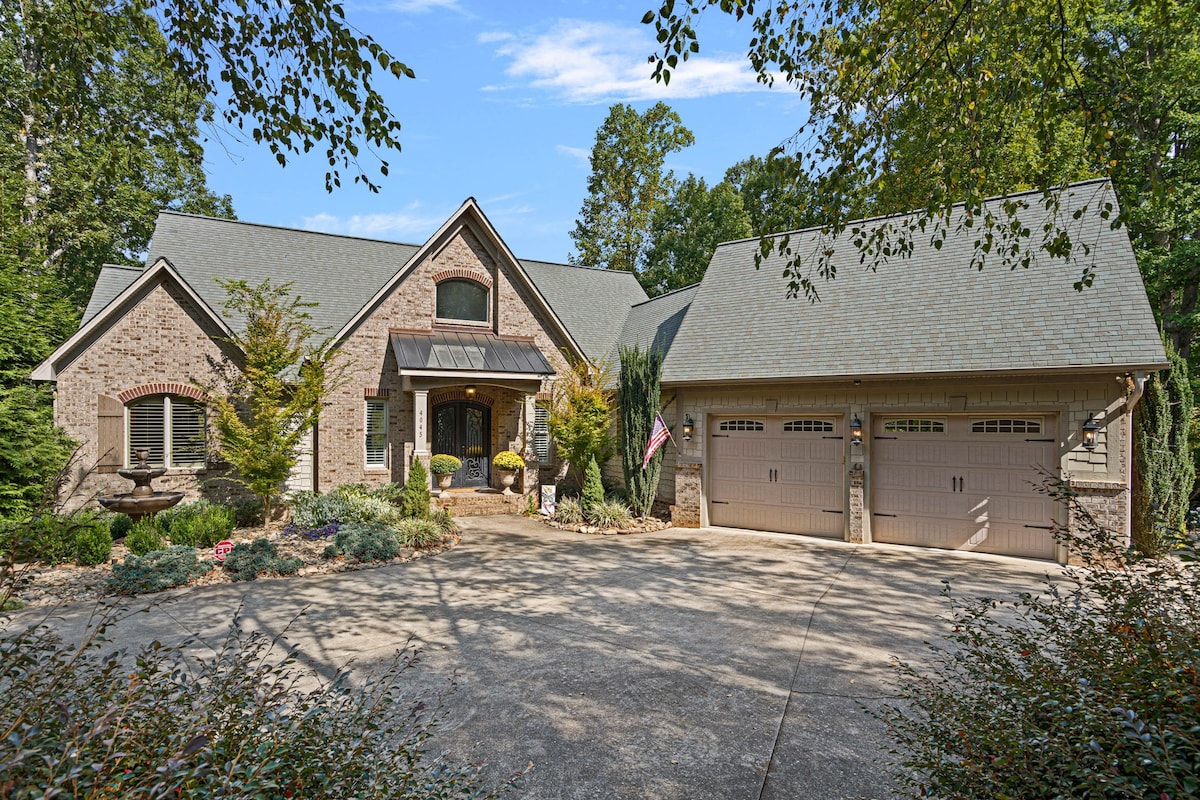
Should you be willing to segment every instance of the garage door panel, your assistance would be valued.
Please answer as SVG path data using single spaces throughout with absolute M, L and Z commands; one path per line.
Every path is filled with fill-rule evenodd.
M 877 417 L 874 434 L 890 437 L 873 443 L 872 500 L 874 538 L 879 541 L 1047 558 L 1054 558 L 1056 545 L 1046 529 L 1057 511 L 1053 500 L 1035 491 L 1037 467 L 1055 463 L 1054 420 L 1050 416 L 990 419 L 969 415 L 947 415 L 935 420 Z

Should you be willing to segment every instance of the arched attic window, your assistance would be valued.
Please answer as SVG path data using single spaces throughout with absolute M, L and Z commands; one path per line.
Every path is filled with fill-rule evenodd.
M 438 283 L 436 289 L 436 317 L 439 322 L 485 324 L 489 322 L 489 313 L 490 307 L 488 286 L 467 278 L 452 278 Z

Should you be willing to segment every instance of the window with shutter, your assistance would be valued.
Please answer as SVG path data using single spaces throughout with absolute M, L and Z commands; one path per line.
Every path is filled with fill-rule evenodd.
M 193 468 L 203 467 L 206 462 L 206 417 L 204 405 L 186 398 L 168 395 L 161 395 L 135 401 L 125 406 L 127 434 L 125 456 L 126 464 L 131 466 L 137 463 L 137 450 L 147 450 L 147 464 L 152 467 Z
M 367 467 L 382 468 L 387 468 L 387 402 L 383 400 L 367 400 L 366 405 L 366 426 L 365 463 Z
M 551 439 L 549 429 L 549 412 L 545 407 L 535 406 L 533 446 L 540 465 L 548 465 L 550 461 L 550 449 Z
M 205 430 L 205 409 L 196 403 L 191 403 L 179 398 L 170 398 L 170 462 L 172 467 L 199 467 L 204 465 L 206 453 Z

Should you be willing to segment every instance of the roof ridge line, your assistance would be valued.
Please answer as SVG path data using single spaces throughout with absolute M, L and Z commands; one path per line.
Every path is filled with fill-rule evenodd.
M 631 304 L 631 308 L 635 308 L 639 306 L 654 302 L 681 292 L 698 288 L 701 282 L 698 282 L 674 289 L 661 295 L 649 298 L 646 300 Z
M 603 274 L 626 275 L 632 276 L 636 281 L 636 274 L 627 270 L 616 270 L 603 267 L 592 267 L 584 265 L 546 261 L 537 259 L 517 258 L 523 263 L 529 262 L 551 266 L 584 270 Z
M 229 219 L 197 214 L 193 214 L 164 209 L 159 212 L 159 216 L 167 215 L 229 224 L 233 224 L 320 236 L 418 248 L 420 244 L 409 242 L 346 234 L 334 233 L 290 226 L 235 219 Z

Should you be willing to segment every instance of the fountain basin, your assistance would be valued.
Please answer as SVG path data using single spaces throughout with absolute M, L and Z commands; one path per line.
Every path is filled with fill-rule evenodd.
M 184 497 L 184 492 L 170 492 L 154 491 L 149 494 L 139 496 L 132 493 L 119 494 L 109 497 L 98 497 L 98 501 L 102 506 L 111 511 L 126 514 L 135 522 L 145 516 L 153 514 L 171 507 L 179 503 Z

